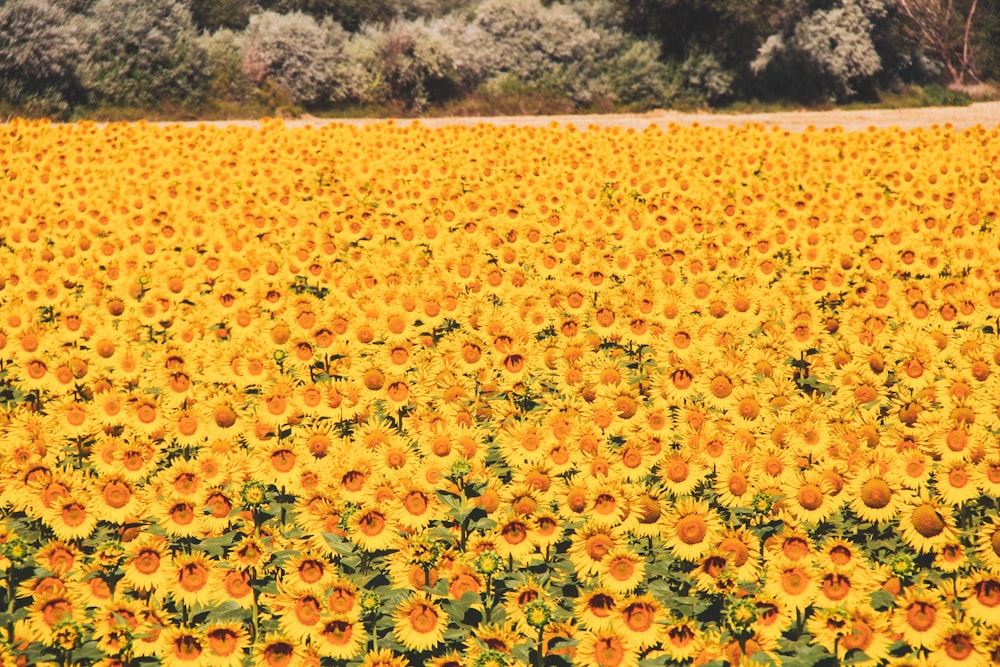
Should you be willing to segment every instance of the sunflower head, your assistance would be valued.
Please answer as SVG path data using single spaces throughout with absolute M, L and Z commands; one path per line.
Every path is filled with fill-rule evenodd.
M 545 628 L 552 619 L 553 609 L 552 605 L 543 599 L 538 598 L 530 602 L 525 606 L 524 611 L 526 622 L 531 626 L 540 630 Z
M 365 590 L 360 594 L 359 603 L 361 609 L 362 615 L 369 618 L 376 617 L 380 612 L 381 602 L 381 598 L 375 591 L 369 590 Z
M 3 554 L 15 566 L 21 565 L 29 558 L 31 551 L 27 542 L 18 536 L 10 536 L 3 544 Z
M 485 550 L 477 556 L 473 561 L 473 566 L 477 572 L 489 578 L 493 576 L 499 571 L 503 564 L 501 556 L 492 550 Z
M 905 579 L 913 575 L 916 570 L 916 565 L 912 556 L 904 552 L 897 552 L 888 560 L 887 564 L 893 575 L 901 579 Z
M 246 482 L 242 487 L 240 491 L 240 497 L 244 505 L 249 508 L 258 508 L 267 503 L 267 486 L 259 480 L 251 479 Z
M 758 616 L 757 605 L 751 597 L 732 597 L 727 605 L 725 616 L 726 625 L 733 634 L 738 637 L 745 637 L 753 633 L 753 626 Z
M 82 645 L 83 641 L 83 629 L 80 624 L 71 618 L 65 618 L 54 625 L 52 631 L 51 644 L 56 647 L 64 651 L 70 651 Z
M 495 649 L 484 649 L 477 657 L 472 667 L 508 667 L 513 664 L 513 658 L 511 655 Z

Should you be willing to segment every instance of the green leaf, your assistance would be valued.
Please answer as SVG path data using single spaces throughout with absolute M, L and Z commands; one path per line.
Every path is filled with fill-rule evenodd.
M 883 611 L 892 607 L 895 597 L 893 594 L 888 591 L 879 589 L 870 594 L 870 606 L 876 611 Z

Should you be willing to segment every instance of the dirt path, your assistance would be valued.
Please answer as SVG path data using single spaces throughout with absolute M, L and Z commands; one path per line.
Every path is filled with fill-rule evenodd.
M 979 125 L 987 129 L 1000 128 L 1000 101 L 976 103 L 965 107 L 935 107 L 923 108 L 811 111 L 741 114 L 723 114 L 687 113 L 660 110 L 638 115 L 611 114 L 607 115 L 488 117 L 421 118 L 418 122 L 429 127 L 467 126 L 485 123 L 500 125 L 546 126 L 554 121 L 562 125 L 571 124 L 582 130 L 590 126 L 617 126 L 642 130 L 653 124 L 666 129 L 671 123 L 683 126 L 699 125 L 722 128 L 747 124 L 759 124 L 769 127 L 776 126 L 789 131 L 800 132 L 810 127 L 822 129 L 840 126 L 849 131 L 863 131 L 870 127 L 897 127 L 904 129 L 950 124 L 958 131 Z M 319 126 L 331 123 L 358 125 L 385 121 L 378 119 L 334 119 L 303 118 L 285 121 L 288 127 Z M 257 126 L 259 121 L 224 121 L 213 124 Z M 411 119 L 396 119 L 397 123 L 403 125 L 415 122 Z

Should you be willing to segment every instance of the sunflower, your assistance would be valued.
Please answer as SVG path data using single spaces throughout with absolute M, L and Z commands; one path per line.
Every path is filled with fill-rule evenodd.
M 365 551 L 372 552 L 388 549 L 399 538 L 399 531 L 397 526 L 389 517 L 387 511 L 371 505 L 363 505 L 349 517 L 348 524 L 350 529 L 348 533 L 350 539 Z
M 630 500 L 620 480 L 608 478 L 593 481 L 588 489 L 587 510 L 584 514 L 584 520 L 600 525 L 605 525 L 612 527 L 620 525 L 624 517 L 631 514 Z
M 734 466 L 728 469 L 724 466 L 716 466 L 717 476 L 714 485 L 717 501 L 724 507 L 750 507 L 753 498 L 759 490 L 758 482 L 749 471 L 749 465 Z
M 315 637 L 316 632 L 321 628 L 324 620 L 324 603 L 321 593 L 303 592 L 291 592 L 283 586 L 279 586 L 277 595 L 266 595 L 262 597 L 262 603 L 269 607 L 278 622 L 284 637 L 302 644 L 311 637 Z
M 621 598 L 614 592 L 600 585 L 584 592 L 577 598 L 574 604 L 574 617 L 582 628 L 595 629 L 610 626 L 614 621 L 614 613 L 617 609 Z
M 824 541 L 818 551 L 818 564 L 823 567 L 837 568 L 844 570 L 849 570 L 864 564 L 863 555 L 859 548 L 851 542 L 841 537 L 830 537 Z
M 572 536 L 568 554 L 570 560 L 578 576 L 585 577 L 597 575 L 602 559 L 612 550 L 622 545 L 620 531 L 613 527 L 587 522 L 577 529 Z
M 521 516 L 508 509 L 505 514 L 497 518 L 498 525 L 494 529 L 496 537 L 495 543 L 497 552 L 505 559 L 510 558 L 520 563 L 526 563 L 536 551 L 536 545 L 528 538 L 533 529 L 534 522 L 531 518 Z
M 897 475 L 891 470 L 881 474 L 876 468 L 869 468 L 856 476 L 849 484 L 846 490 L 849 498 L 850 509 L 863 521 L 884 524 L 894 519 L 912 497 L 912 493 L 903 487 Z
M 575 655 L 575 662 L 592 667 L 638 667 L 639 661 L 639 647 L 625 631 L 614 627 L 604 627 L 585 632 L 580 638 Z
M 210 582 L 213 569 L 217 568 L 216 561 L 204 552 L 194 551 L 188 554 L 174 554 L 171 570 L 174 578 L 169 582 L 169 593 L 174 600 L 190 606 L 198 605 L 207 607 L 213 600 Z
M 853 651 L 858 650 L 867 657 L 859 665 L 872 666 L 877 665 L 888 658 L 892 640 L 889 631 L 889 622 L 882 614 L 864 606 L 856 606 L 848 613 L 848 624 L 836 647 L 836 655 L 842 661 Z
M 729 573 L 740 582 L 757 580 L 761 567 L 761 547 L 759 539 L 752 531 L 743 526 L 722 528 L 716 535 L 712 547 L 712 551 L 725 557 Z
M 815 573 L 809 565 L 801 561 L 791 561 L 783 558 L 768 562 L 768 567 L 765 573 L 764 592 L 790 607 L 799 611 L 803 610 L 813 603 L 819 593 L 819 583 Z
M 402 480 L 395 501 L 391 506 L 389 514 L 390 519 L 405 529 L 416 532 L 425 528 L 433 522 L 442 519 L 445 515 L 445 508 L 431 488 L 414 480 Z
M 795 621 L 794 615 L 790 613 L 791 607 L 778 599 L 762 595 L 758 595 L 753 598 L 757 611 L 757 617 L 753 625 L 753 631 L 756 636 L 775 640 L 788 630 Z
M 799 473 L 785 488 L 789 488 L 787 501 L 782 502 L 782 506 L 796 521 L 812 523 L 817 525 L 829 519 L 843 504 L 841 500 L 831 494 L 832 486 L 829 480 L 825 479 L 822 472 L 814 469 L 807 469 Z
M 182 626 L 171 625 L 164 628 L 163 635 L 164 653 L 160 656 L 163 664 L 168 667 L 206 667 L 209 663 L 207 652 L 206 638 L 201 630 Z
M 643 582 L 645 575 L 645 559 L 627 547 L 618 547 L 609 551 L 601 560 L 598 567 L 598 580 L 602 586 L 618 594 L 626 594 L 630 593 Z
M 323 592 L 336 578 L 336 568 L 323 555 L 309 551 L 307 547 L 296 552 L 285 564 L 283 568 L 284 575 L 282 582 L 290 590 L 298 592 Z
M 254 590 L 251 584 L 252 575 L 248 570 L 236 569 L 222 566 L 213 568 L 210 573 L 211 599 L 222 602 L 235 603 L 238 607 L 246 609 L 251 608 L 254 603 Z
M 305 667 L 305 655 L 302 646 L 293 641 L 289 638 L 280 634 L 267 634 L 253 645 L 252 664 L 264 667 Z
M 1000 576 L 986 572 L 978 571 L 971 574 L 961 580 L 960 595 L 963 601 L 962 606 L 968 619 L 990 627 L 1000 626 Z
M 1000 574 L 1000 517 L 993 516 L 988 518 L 977 532 L 975 553 L 982 561 L 985 568 L 992 574 Z
M 967 623 L 959 622 L 954 622 L 946 628 L 938 642 L 932 646 L 928 658 L 930 663 L 936 666 L 947 667 L 981 666 L 988 664 L 988 658 L 985 654 L 980 631 L 975 627 Z
M 207 650 L 206 663 L 208 667 L 240 667 L 243 663 L 245 654 L 249 649 L 250 643 L 247 631 L 240 622 L 232 621 L 217 621 L 208 624 L 202 628 L 204 639 L 204 646 Z
M 652 647 L 659 642 L 660 629 L 666 610 L 656 597 L 649 593 L 627 598 L 620 601 L 614 613 L 617 620 L 616 626 L 622 627 L 629 639 L 641 649 Z
M 126 557 L 123 567 L 123 581 L 131 588 L 140 591 L 164 591 L 174 579 L 169 553 L 169 544 L 166 538 L 144 532 L 136 539 L 125 544 Z
M 35 564 L 44 570 L 59 575 L 65 575 L 73 571 L 81 562 L 82 551 L 72 543 L 66 541 L 52 540 L 41 546 L 34 554 Z
M 91 535 L 97 526 L 98 520 L 90 495 L 81 490 L 70 492 L 59 497 L 42 514 L 42 519 L 51 529 L 57 539 L 65 541 L 85 539 Z
M 363 650 L 367 640 L 367 634 L 363 623 L 357 620 L 353 621 L 335 618 L 324 621 L 316 636 L 312 640 L 310 645 L 323 657 L 339 660 L 350 660 L 357 657 Z
M 677 500 L 669 516 L 665 521 L 666 525 L 663 535 L 666 547 L 670 549 L 675 556 L 688 561 L 698 560 L 709 550 L 716 539 L 721 522 L 716 513 L 706 501 L 689 498 Z
M 879 586 L 876 579 L 872 577 L 866 568 L 858 567 L 850 569 L 845 569 L 834 567 L 819 567 L 814 575 L 818 578 L 819 590 L 813 603 L 816 607 L 827 608 L 842 606 L 852 608 L 858 604 L 863 604 L 869 594 Z
M 348 580 L 340 578 L 331 583 L 324 591 L 326 610 L 337 618 L 353 621 L 359 619 L 362 612 L 361 597 L 356 586 Z
M 417 593 L 402 601 L 393 612 L 393 631 L 398 641 L 411 651 L 426 651 L 432 649 L 444 641 L 444 632 L 448 623 L 446 614 L 426 594 Z
M 976 483 L 972 464 L 960 460 L 945 464 L 943 464 L 936 468 L 932 475 L 937 495 L 948 505 L 959 506 L 979 498 L 981 491 Z
M 995 451 L 978 462 L 972 472 L 970 482 L 982 490 L 984 494 L 994 497 L 1000 496 L 1000 456 Z
M 198 513 L 196 505 L 184 498 L 173 494 L 161 496 L 150 505 L 150 516 L 164 531 L 169 537 L 195 537 L 201 534 L 203 529 L 202 516 Z
M 32 630 L 32 635 L 45 643 L 52 643 L 59 625 L 65 622 L 82 620 L 84 606 L 81 600 L 75 599 L 66 589 L 60 592 L 54 591 L 33 598 L 28 613 L 28 622 Z
M 903 540 L 918 552 L 936 551 L 940 546 L 955 539 L 955 526 L 951 508 L 947 508 L 941 503 L 935 500 L 925 500 L 905 507 L 900 513 L 899 523 Z
M 698 624 L 690 619 L 683 618 L 679 620 L 671 621 L 661 626 L 660 635 L 660 643 L 665 654 L 673 661 L 680 662 L 690 659 L 702 652 L 705 647 L 705 640 Z
M 406 657 L 397 655 L 391 649 L 374 649 L 365 654 L 364 658 L 360 664 L 360 667 L 410 667 L 411 664 Z
M 685 450 L 671 450 L 661 455 L 656 464 L 655 473 L 661 484 L 663 489 L 675 496 L 683 496 L 691 494 L 706 478 L 710 471 L 703 463 L 695 461 L 690 453 Z

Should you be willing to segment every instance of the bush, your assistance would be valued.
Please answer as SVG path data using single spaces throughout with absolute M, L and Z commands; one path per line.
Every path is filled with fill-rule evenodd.
M 760 48 L 750 68 L 757 74 L 768 73 L 777 77 L 778 88 L 797 89 L 802 97 L 827 97 L 840 101 L 856 96 L 859 86 L 866 85 L 883 66 L 872 37 L 875 26 L 873 21 L 885 17 L 885 9 L 881 0 L 869 0 L 863 3 L 845 0 L 831 9 L 814 11 L 798 21 L 790 31 L 771 35 Z
M 200 45 L 206 54 L 209 99 L 218 102 L 238 104 L 250 99 L 254 88 L 243 72 L 243 35 L 228 29 L 221 29 L 212 34 L 204 34 L 200 39 Z
M 81 82 L 93 104 L 149 108 L 166 102 L 191 107 L 200 101 L 204 93 L 206 56 L 199 44 L 193 22 L 185 3 L 178 0 L 99 0 L 88 12 L 74 22 L 78 37 L 84 48 L 78 69 Z
M 0 98 L 10 103 L 23 115 L 34 116 L 65 115 L 79 92 L 74 65 L 81 53 L 81 47 L 68 26 L 66 12 L 46 0 L 13 0 L 0 8 Z
M 394 21 L 383 28 L 368 26 L 358 35 L 352 37 L 351 54 L 358 66 L 366 73 L 367 79 L 362 98 L 368 102 L 403 107 L 416 112 L 424 110 L 429 103 L 438 103 L 455 96 L 462 86 L 453 59 L 453 52 L 444 23 L 419 21 Z
M 350 63 L 345 52 L 348 34 L 340 25 L 330 20 L 319 23 L 312 17 L 300 12 L 283 14 L 267 11 L 253 16 L 244 34 L 242 69 L 248 80 L 261 87 L 275 86 L 284 91 L 294 104 L 313 106 L 352 97 L 356 94 Z

